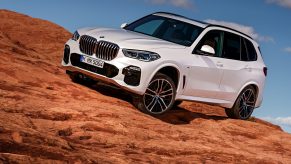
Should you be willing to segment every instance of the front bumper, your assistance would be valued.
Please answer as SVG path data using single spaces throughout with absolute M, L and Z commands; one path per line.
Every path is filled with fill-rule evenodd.
M 115 85 L 130 92 L 141 95 L 144 94 L 150 79 L 144 77 L 151 77 L 151 73 L 154 72 L 153 68 L 153 63 L 149 64 L 148 62 L 144 62 L 129 58 L 123 55 L 121 49 L 120 49 L 116 58 L 110 61 L 103 60 L 104 64 L 103 68 L 99 68 L 82 62 L 80 62 L 80 55 L 89 56 L 96 59 L 101 60 L 94 55 L 86 55 L 80 51 L 78 42 L 70 40 L 65 44 L 64 56 L 62 62 L 62 66 L 67 70 L 74 73 L 80 73 L 85 75 L 95 80 L 101 81 Z M 148 71 L 141 71 L 146 70 Z

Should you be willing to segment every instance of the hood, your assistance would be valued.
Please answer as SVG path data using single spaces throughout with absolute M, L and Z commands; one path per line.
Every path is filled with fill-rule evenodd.
M 121 29 L 100 28 L 90 29 L 86 28 L 88 29 L 79 30 L 80 34 L 83 35 L 88 35 L 94 37 L 98 40 L 102 40 L 114 43 L 119 45 L 120 48 L 136 49 L 145 50 L 157 49 L 161 48 L 176 49 L 183 49 L 186 47 L 181 45 L 180 45 L 166 41 L 153 37 L 138 33 Z

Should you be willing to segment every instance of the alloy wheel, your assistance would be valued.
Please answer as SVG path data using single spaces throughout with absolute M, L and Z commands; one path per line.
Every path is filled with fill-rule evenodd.
M 147 111 L 153 114 L 160 114 L 164 112 L 169 109 L 172 104 L 174 97 L 174 88 L 170 82 L 166 79 L 154 79 L 149 85 L 143 97 L 144 104 Z
M 253 90 L 252 89 L 248 89 L 244 91 L 241 95 L 239 101 L 239 115 L 241 119 L 245 119 L 249 118 L 253 111 L 255 107 L 256 97 L 256 96 Z

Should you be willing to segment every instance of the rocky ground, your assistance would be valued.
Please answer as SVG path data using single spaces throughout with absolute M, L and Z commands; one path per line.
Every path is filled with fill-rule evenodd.
M 248 121 L 233 120 L 226 117 L 222 108 L 196 103 L 185 102 L 176 109 L 162 116 L 155 118 L 141 113 L 132 106 L 130 96 L 117 89 L 113 89 L 101 84 L 89 87 L 73 83 L 69 79 L 60 65 L 64 43 L 72 35 L 64 29 L 47 21 L 33 18 L 20 14 L 0 9 L 0 163 L 84 163 L 133 163 L 137 162 L 164 163 L 291 163 L 291 135 L 284 132 L 279 127 L 258 119 L 253 118 Z

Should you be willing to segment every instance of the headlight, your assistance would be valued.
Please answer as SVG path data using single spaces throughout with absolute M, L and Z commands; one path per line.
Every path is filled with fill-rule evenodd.
M 78 32 L 79 31 L 75 31 L 72 37 L 72 41 L 73 40 L 77 41 L 78 40 L 80 36 Z
M 142 61 L 146 61 L 147 62 L 156 60 L 160 58 L 160 54 L 159 56 L 157 53 L 146 51 L 134 50 L 124 49 L 122 50 L 125 56 L 131 58 L 137 59 Z

